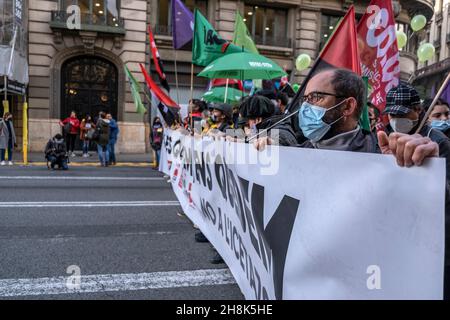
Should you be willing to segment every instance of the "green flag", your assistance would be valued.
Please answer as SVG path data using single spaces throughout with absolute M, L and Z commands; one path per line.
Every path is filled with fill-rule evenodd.
M 240 12 L 236 12 L 235 21 L 235 27 L 234 32 L 233 43 L 240 47 L 243 47 L 248 51 L 252 53 L 259 53 L 253 40 L 242 17 L 239 13 Z
M 210 24 L 206 18 L 196 9 L 194 15 L 194 31 L 192 51 L 192 63 L 201 66 L 206 66 L 218 58 L 226 54 L 239 52 L 243 52 L 243 49 L 223 39 L 219 35 Z
M 129 70 L 125 64 L 124 67 L 125 71 L 127 78 L 128 78 L 132 96 L 133 97 L 136 108 L 136 112 L 143 114 L 147 111 L 143 104 L 140 95 L 141 88 L 139 83 L 138 82 L 134 77 Z

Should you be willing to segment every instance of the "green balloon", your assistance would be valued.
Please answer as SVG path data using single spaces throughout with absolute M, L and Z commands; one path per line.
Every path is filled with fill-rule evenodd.
M 311 61 L 311 57 L 307 54 L 301 54 L 297 57 L 296 62 L 296 68 L 298 71 L 302 71 L 307 69 L 310 65 Z
M 435 54 L 435 47 L 430 43 L 423 43 L 419 48 L 417 54 L 418 57 L 420 62 L 425 62 L 433 58 Z
M 296 84 L 292 84 L 294 85 L 292 86 L 295 93 L 297 93 L 300 87 L 299 84 L 295 83 Z
M 417 15 L 413 17 L 410 24 L 412 29 L 416 32 L 422 30 L 426 25 L 427 21 L 425 16 L 423 15 Z
M 397 31 L 397 37 L 398 49 L 401 49 L 406 46 L 407 42 L 407 35 L 402 31 Z

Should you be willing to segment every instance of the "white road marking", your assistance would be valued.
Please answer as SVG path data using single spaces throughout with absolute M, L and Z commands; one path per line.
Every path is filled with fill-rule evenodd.
M 85 202 L 81 201 L 77 202 L 64 201 L 58 202 L 46 202 L 40 201 L 38 202 L 0 202 L 0 208 L 34 208 L 57 207 L 142 207 L 165 206 L 178 206 L 180 205 L 179 201 L 99 201 Z
M 123 291 L 130 291 L 154 289 L 206 286 L 217 285 L 234 284 L 236 283 L 231 273 L 228 269 L 209 269 L 206 270 L 180 271 L 126 274 L 81 275 L 79 279 L 79 288 L 75 289 L 67 285 L 69 279 L 74 279 L 74 276 L 66 277 L 62 276 L 58 277 L 19 279 L 8 279 L 0 280 L 0 297 L 34 296 L 67 294 L 80 293 L 89 293 Z
M 155 181 L 166 180 L 161 177 L 101 177 L 79 176 L 0 176 L 0 180 L 4 179 L 7 180 L 90 180 L 90 181 L 94 180 L 105 181 L 103 180 L 126 181 Z

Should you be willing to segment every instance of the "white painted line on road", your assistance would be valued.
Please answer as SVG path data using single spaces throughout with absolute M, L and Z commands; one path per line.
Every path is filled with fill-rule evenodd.
M 90 180 L 90 181 L 94 180 L 105 181 L 103 180 L 126 181 L 155 181 L 166 180 L 161 177 L 93 177 L 85 176 L 87 177 L 75 176 L 0 176 L 0 180 L 4 179 L 7 180 Z
M 177 201 L 104 201 L 82 202 L 83 201 L 75 202 L 65 201 L 57 202 L 44 202 L 0 202 L 0 208 L 33 208 L 56 207 L 142 207 L 165 206 L 178 206 L 181 204 Z
M 0 280 L 0 297 L 34 296 L 49 295 L 71 294 L 76 293 L 92 293 L 122 291 L 130 291 L 154 289 L 207 286 L 232 284 L 236 283 L 231 273 L 228 269 L 209 269 L 205 270 L 180 271 L 126 274 L 81 275 L 78 279 L 73 276 L 67 277 L 62 277 L 18 279 L 8 279 Z M 78 288 L 74 289 L 71 285 L 73 283 L 79 284 Z

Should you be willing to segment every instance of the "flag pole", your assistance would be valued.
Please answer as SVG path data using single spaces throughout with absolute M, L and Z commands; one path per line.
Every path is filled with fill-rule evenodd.
M 195 64 L 191 63 L 191 86 L 190 91 L 191 89 L 190 100 L 190 119 L 191 129 L 193 129 L 193 119 L 192 115 L 193 107 L 192 100 L 193 102 L 193 89 L 194 71 L 194 65 Z
M 174 65 L 175 71 L 176 90 L 177 92 L 177 101 L 178 105 L 180 104 L 179 95 L 179 84 L 178 80 L 177 63 L 177 50 L 174 49 L 175 53 Z
M 440 88 L 438 92 L 435 96 L 430 106 L 424 116 L 421 123 L 416 131 L 416 133 L 419 133 L 427 121 L 434 107 L 441 96 L 443 92 L 447 86 L 450 80 L 450 74 L 449 72 L 445 80 Z
M 229 80 L 227 77 L 226 82 L 225 95 L 224 99 L 224 103 L 228 102 L 227 101 L 227 96 L 228 90 Z

